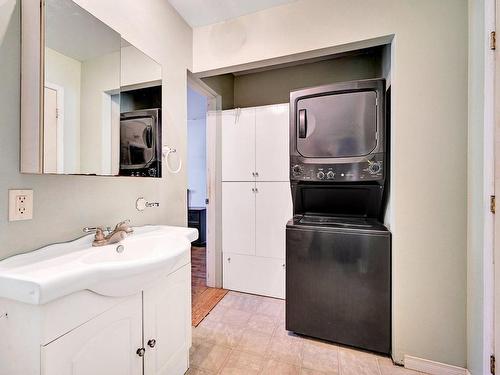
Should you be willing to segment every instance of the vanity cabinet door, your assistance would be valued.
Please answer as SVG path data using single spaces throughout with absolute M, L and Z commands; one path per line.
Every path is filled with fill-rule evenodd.
M 142 375 L 143 359 L 137 354 L 137 350 L 142 348 L 142 303 L 140 294 L 118 305 L 41 348 L 41 375 Z
M 191 330 L 191 322 L 190 265 L 187 265 L 156 282 L 154 286 L 144 291 L 143 299 L 144 303 L 144 343 L 146 348 L 144 370 L 144 375 L 182 375 L 187 371 L 188 367 Z

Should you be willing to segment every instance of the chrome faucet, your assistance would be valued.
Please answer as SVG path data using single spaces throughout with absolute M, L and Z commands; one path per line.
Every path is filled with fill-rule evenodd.
M 86 233 L 95 233 L 94 242 L 93 240 L 92 246 L 96 247 L 116 243 L 121 241 L 129 234 L 133 232 L 133 229 L 129 226 L 130 220 L 126 220 L 117 224 L 113 230 L 109 227 L 104 228 L 100 227 L 86 227 L 82 229 Z

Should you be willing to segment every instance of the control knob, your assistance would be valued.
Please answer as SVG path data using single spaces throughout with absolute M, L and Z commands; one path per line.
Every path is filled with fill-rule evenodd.
M 317 178 L 321 180 L 324 179 L 325 175 L 325 173 L 321 171 L 317 172 Z
M 292 169 L 292 171 L 293 175 L 297 177 L 301 175 L 303 171 L 303 168 L 299 165 L 294 165 Z
M 335 175 L 336 174 L 332 171 L 328 171 L 326 175 L 327 179 L 333 179 Z
M 381 170 L 381 166 L 380 162 L 374 162 L 369 165 L 368 169 L 371 174 L 376 174 L 380 172 Z

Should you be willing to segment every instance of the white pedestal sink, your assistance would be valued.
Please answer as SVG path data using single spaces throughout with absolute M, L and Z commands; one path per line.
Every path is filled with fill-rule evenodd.
M 0 375 L 59 374 L 73 374 L 76 367 L 81 374 L 184 374 L 188 367 L 189 349 L 191 342 L 191 318 L 190 243 L 198 238 L 196 229 L 164 226 L 146 226 L 138 228 L 121 243 L 92 248 L 92 234 L 70 242 L 51 245 L 35 251 L 0 261 L 0 331 L 2 335 L 0 342 Z

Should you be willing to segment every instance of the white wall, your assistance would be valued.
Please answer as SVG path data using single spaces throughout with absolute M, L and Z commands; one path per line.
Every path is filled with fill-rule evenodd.
M 3 160 L 0 179 L 0 258 L 30 250 L 49 243 L 69 240 L 81 235 L 81 228 L 88 225 L 109 225 L 129 217 L 133 224 L 158 223 L 180 225 L 186 225 L 186 196 L 187 176 L 185 170 L 174 176 L 163 168 L 163 179 L 113 177 L 23 175 L 19 173 L 20 95 L 20 1 L 5 0 L 0 2 L 0 76 L 2 80 L 0 87 L 0 152 Z M 126 39 L 152 57 L 162 65 L 164 82 L 163 91 L 163 142 L 176 148 L 184 160 L 186 159 L 186 95 L 187 69 L 191 68 L 192 58 L 192 31 L 166 0 L 123 0 L 119 2 L 96 0 L 78 0 L 79 4 L 116 29 Z M 34 220 L 8 223 L 7 218 L 7 192 L 8 188 L 34 188 Z M 138 213 L 135 208 L 135 201 L 138 196 L 143 196 L 150 201 L 158 201 L 161 206 Z
M 79 173 L 80 167 L 80 103 L 81 81 L 81 63 L 77 60 L 71 58 L 49 48 L 45 48 L 45 78 L 46 82 L 56 84 L 64 88 L 64 147 L 64 173 Z
M 336 46 L 342 46 L 394 34 L 391 71 L 393 103 L 392 109 L 392 184 L 391 199 L 393 243 L 393 349 L 395 359 L 400 363 L 406 354 L 460 366 L 466 366 L 466 278 L 467 208 L 466 203 L 467 159 L 467 0 L 383 0 L 377 1 L 355 0 L 301 0 L 296 2 L 224 22 L 195 29 L 193 43 L 194 72 L 215 71 L 223 72 L 225 68 Z
M 206 184 L 206 124 L 207 98 L 188 87 L 187 101 L 188 105 L 188 188 L 190 191 L 190 205 L 193 207 L 206 207 L 205 200 L 207 197 Z

